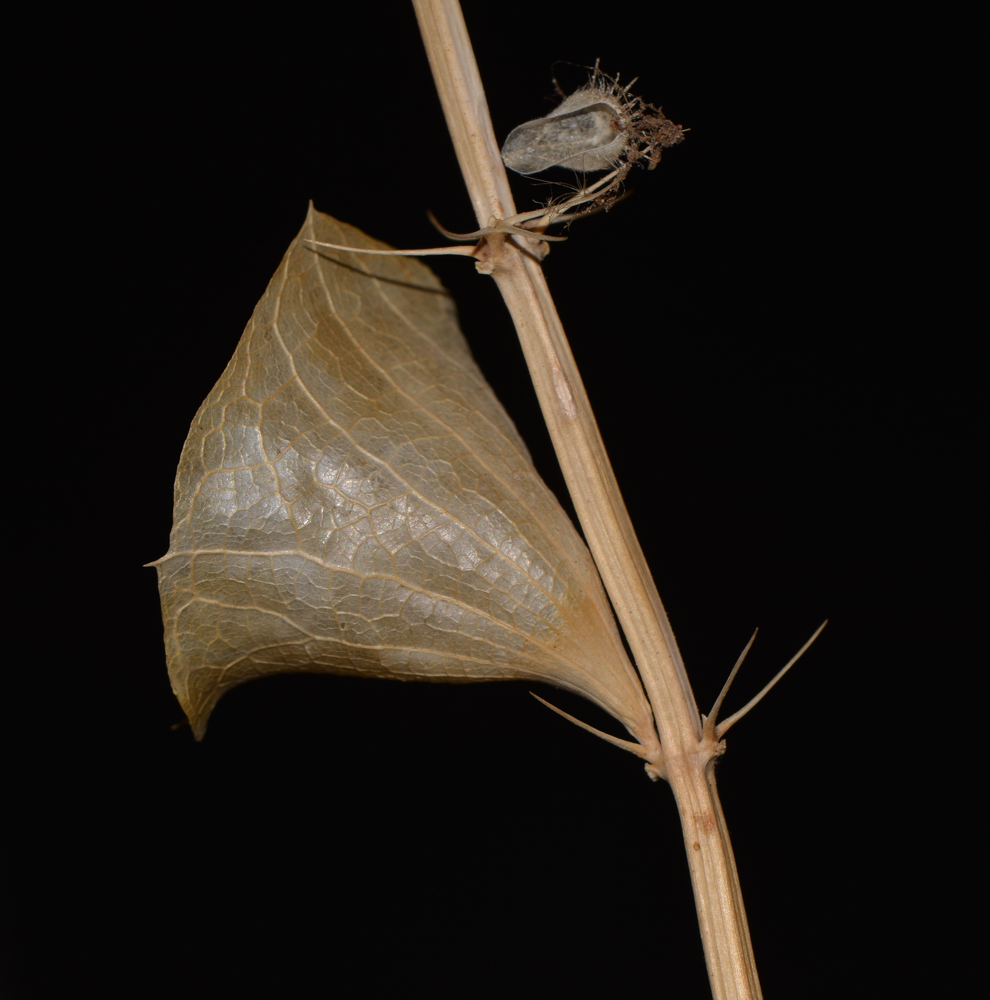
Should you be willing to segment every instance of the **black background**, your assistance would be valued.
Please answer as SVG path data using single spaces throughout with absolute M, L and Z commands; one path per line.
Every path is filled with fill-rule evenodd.
M 38 259 L 43 313 L 72 303 L 61 333 L 60 461 L 37 475 L 28 505 L 54 540 L 35 558 L 36 588 L 21 598 L 32 654 L 13 680 L 7 915 L 10 995 L 37 998 L 93 986 L 103 995 L 558 995 L 706 997 L 708 988 L 676 813 L 668 788 L 648 782 L 639 763 L 551 715 L 516 684 L 447 687 L 324 677 L 283 677 L 246 685 L 223 698 L 204 743 L 194 744 L 167 681 L 153 560 L 167 549 L 174 470 L 191 417 L 219 375 L 313 198 L 316 207 L 400 248 L 439 245 L 426 209 L 455 231 L 475 228 L 409 5 L 397 3 L 245 10 L 225 22 L 79 20 L 80 46 L 49 118 L 59 151 L 37 227 L 59 250 L 57 267 Z M 901 691 L 952 652 L 931 605 L 943 581 L 932 570 L 952 544 L 943 494 L 966 495 L 948 425 L 966 420 L 968 401 L 941 385 L 944 351 L 911 278 L 890 263 L 898 192 L 881 181 L 888 79 L 871 58 L 887 28 L 860 19 L 850 35 L 805 14 L 665 10 L 645 3 L 581 12 L 554 3 L 465 3 L 497 135 L 550 110 L 555 59 L 640 77 L 637 90 L 691 130 L 654 173 L 633 172 L 628 201 L 573 228 L 545 268 L 634 521 L 705 711 L 754 626 L 762 632 L 725 710 L 730 713 L 759 689 L 827 616 L 831 624 L 784 684 L 732 733 L 718 774 L 767 997 L 836 997 L 856 971 L 859 996 L 903 970 L 916 898 L 938 876 L 906 866 L 903 839 L 925 808 L 926 753 L 901 744 Z M 513 330 L 493 283 L 460 258 L 432 262 L 455 298 L 472 351 L 531 448 L 538 470 L 571 510 Z M 604 729 L 613 725 L 588 704 L 547 688 L 540 693 Z M 545 189 L 513 176 L 520 211 Z

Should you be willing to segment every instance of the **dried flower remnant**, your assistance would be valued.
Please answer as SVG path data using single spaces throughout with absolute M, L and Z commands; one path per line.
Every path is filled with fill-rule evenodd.
M 568 97 L 548 117 L 528 122 L 511 131 L 502 149 L 502 158 L 507 167 L 526 176 L 560 165 L 584 174 L 610 170 L 607 175 L 590 184 L 568 185 L 570 195 L 547 199 L 542 208 L 502 218 L 490 217 L 488 225 L 469 233 L 452 233 L 433 219 L 435 227 L 451 240 L 478 243 L 473 247 L 439 247 L 410 250 L 367 250 L 308 240 L 312 246 L 360 253 L 394 256 L 456 255 L 473 257 L 480 273 L 492 274 L 506 237 L 526 239 L 526 252 L 541 260 L 549 250 L 548 242 L 568 239 L 546 233 L 550 224 L 570 224 L 575 219 L 610 208 L 623 197 L 622 184 L 633 164 L 640 163 L 652 170 L 660 161 L 663 149 L 681 142 L 687 129 L 668 120 L 661 110 L 629 92 L 636 80 L 624 86 L 600 70 L 596 62 L 587 83 Z
M 666 118 L 660 109 L 631 94 L 630 89 L 635 80 L 625 86 L 601 71 L 596 64 L 586 85 L 564 99 L 560 105 L 546 117 L 524 123 L 510 133 L 502 149 L 502 158 L 507 167 L 523 175 L 536 174 L 555 166 L 569 168 L 582 173 L 589 173 L 618 168 L 620 182 L 633 163 L 644 162 L 650 170 L 659 163 L 663 149 L 682 141 L 685 129 Z

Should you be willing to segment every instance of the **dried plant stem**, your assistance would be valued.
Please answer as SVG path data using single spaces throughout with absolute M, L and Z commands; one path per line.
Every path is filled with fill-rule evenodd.
M 479 252 L 479 268 L 493 275 L 513 318 L 559 461 L 588 543 L 634 656 L 656 718 L 666 770 L 679 810 L 713 996 L 718 1000 L 761 997 L 761 993 L 734 858 L 715 784 L 713 764 L 722 749 L 703 729 L 697 706 L 662 604 L 624 504 L 581 379 L 533 246 L 522 237 L 500 235 Z M 492 128 L 482 84 L 458 0 L 413 0 L 433 74 L 464 178 L 481 228 L 517 214 Z

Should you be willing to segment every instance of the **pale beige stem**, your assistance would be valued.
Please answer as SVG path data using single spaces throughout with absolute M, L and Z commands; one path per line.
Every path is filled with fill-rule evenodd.
M 722 747 L 703 735 L 699 713 L 672 631 L 623 501 L 581 379 L 537 257 L 524 246 L 524 237 L 501 237 L 484 267 L 495 279 L 513 318 L 547 425 L 580 522 L 639 669 L 656 719 L 668 776 L 680 812 L 711 985 L 716 1000 L 761 997 L 735 864 L 711 768 Z M 479 225 L 517 214 L 492 129 L 485 96 L 458 0 L 413 0 L 443 109 Z

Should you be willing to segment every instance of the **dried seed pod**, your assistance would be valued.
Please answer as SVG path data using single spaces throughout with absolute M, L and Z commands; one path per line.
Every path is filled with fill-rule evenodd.
M 523 175 L 535 174 L 554 166 L 565 166 L 584 172 L 596 172 L 614 167 L 626 147 L 626 140 L 619 130 L 618 109 L 608 102 L 600 100 L 597 92 L 587 86 L 571 95 L 553 112 L 545 118 L 524 123 L 510 133 L 502 149 L 503 160 L 507 167 Z
M 622 87 L 595 66 L 588 83 L 567 98 L 546 117 L 523 123 L 510 133 L 502 148 L 503 161 L 508 168 L 523 175 L 530 175 L 558 166 L 589 173 L 612 169 L 624 162 L 632 163 L 645 157 L 651 170 L 659 161 L 661 148 L 675 144 L 683 139 L 683 129 L 669 121 L 660 110 L 629 94 L 629 87 Z

